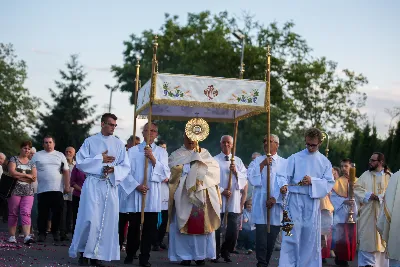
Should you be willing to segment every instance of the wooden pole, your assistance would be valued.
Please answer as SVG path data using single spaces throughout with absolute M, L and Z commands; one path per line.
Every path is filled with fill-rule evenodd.
M 134 101 L 134 115 L 133 132 L 133 142 L 135 142 L 136 135 L 137 117 L 136 111 L 137 107 L 137 102 L 139 86 L 139 73 L 140 67 L 139 60 L 137 60 L 136 67 L 136 73 L 135 84 Z
M 149 141 L 150 137 L 151 122 L 152 114 L 152 109 L 153 95 L 156 89 L 156 85 L 157 71 L 158 67 L 157 66 L 157 60 L 156 56 L 158 44 L 157 41 L 158 36 L 155 36 L 153 42 L 153 48 L 152 69 L 151 84 L 150 97 L 148 117 L 147 127 L 147 134 L 146 145 L 145 149 L 149 149 L 151 145 Z M 143 228 L 144 218 L 144 213 L 146 202 L 146 195 L 142 195 L 141 218 L 141 232 L 140 236 L 141 236 Z M 146 156 L 145 159 L 145 166 L 143 184 L 145 186 L 147 186 L 148 174 L 147 170 L 148 171 L 149 160 Z
M 270 61 L 271 55 L 270 50 L 270 46 L 268 46 L 267 49 L 267 62 L 266 73 L 267 101 L 266 114 L 267 146 L 267 158 L 271 158 L 270 147 L 270 115 L 271 111 L 270 102 L 270 68 L 271 66 Z M 267 164 L 267 196 L 267 202 L 270 198 L 270 183 L 271 169 L 271 165 Z M 267 232 L 270 233 L 270 216 L 271 212 L 269 208 L 267 208 Z

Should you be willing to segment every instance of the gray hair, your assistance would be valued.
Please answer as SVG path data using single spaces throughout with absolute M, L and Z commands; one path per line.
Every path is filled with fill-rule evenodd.
M 278 144 L 279 144 L 279 137 L 278 136 L 274 134 L 270 134 L 270 135 L 274 141 Z M 264 138 L 264 140 L 267 139 L 268 135 L 265 135 Z
M 256 152 L 254 152 L 251 157 L 253 158 L 254 157 L 255 158 L 262 155 L 260 154 L 262 153 Z
M 35 147 L 32 147 L 31 150 L 31 152 L 36 153 L 37 151 Z
M 229 135 L 223 135 L 220 140 L 220 143 L 222 143 L 223 139 L 227 137 L 231 139 L 231 140 L 233 144 L 233 137 Z
M 6 155 L 4 153 L 0 152 L 0 156 L 3 156 L 6 160 Z

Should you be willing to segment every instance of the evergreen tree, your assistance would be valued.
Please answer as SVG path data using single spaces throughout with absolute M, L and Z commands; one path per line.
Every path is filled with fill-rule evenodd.
M 400 168 L 400 121 L 397 123 L 397 127 L 395 131 L 393 136 L 388 138 L 392 138 L 391 145 L 391 150 L 389 155 L 385 155 L 387 159 L 387 162 L 392 172 L 398 171 Z
M 40 122 L 37 126 L 37 131 L 34 138 L 38 146 L 41 146 L 44 136 L 51 135 L 55 138 L 56 144 L 56 149 L 60 151 L 64 151 L 66 147 L 71 146 L 77 149 L 81 146 L 85 138 L 89 136 L 89 132 L 94 123 L 92 116 L 95 110 L 95 106 L 90 106 L 89 103 L 91 96 L 84 95 L 84 91 L 86 90 L 90 83 L 85 81 L 86 75 L 81 64 L 79 63 L 77 55 L 72 55 L 70 61 L 66 64 L 67 71 L 60 70 L 61 80 L 55 82 L 58 92 L 50 89 L 50 94 L 55 104 L 44 103 L 49 110 L 49 113 L 40 113 Z

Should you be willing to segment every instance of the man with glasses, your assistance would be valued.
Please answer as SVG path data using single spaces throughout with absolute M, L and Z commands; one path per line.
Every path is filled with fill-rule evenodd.
M 287 187 L 288 193 L 287 209 L 290 217 L 294 225 L 292 232 L 292 236 L 283 235 L 279 265 L 282 267 L 295 267 L 299 266 L 316 267 L 321 267 L 321 220 L 320 199 L 324 198 L 331 190 L 334 184 L 331 162 L 322 154 L 318 151 L 322 141 L 322 133 L 319 129 L 311 128 L 305 131 L 305 149 L 289 157 L 287 165 L 286 174 L 278 173 L 281 178 L 286 180 L 286 186 L 280 189 L 285 192 Z
M 264 150 L 267 155 L 268 151 L 268 141 L 270 144 L 270 150 L 271 156 L 269 157 L 266 155 L 255 158 L 251 163 L 248 169 L 248 181 L 254 186 L 252 202 L 252 213 L 251 218 L 256 227 L 256 249 L 257 267 L 264 267 L 269 265 L 269 262 L 272 255 L 277 237 L 280 231 L 280 226 L 282 218 L 282 199 L 280 190 L 286 183 L 277 180 L 277 172 L 285 172 L 287 164 L 287 160 L 279 156 L 277 152 L 279 147 L 279 139 L 277 135 L 272 134 L 269 141 L 267 136 L 264 137 L 263 142 Z M 267 199 L 267 167 L 268 163 L 271 166 L 270 171 L 270 199 Z M 270 209 L 270 233 L 267 232 L 267 209 Z
M 161 147 L 157 146 L 154 142 L 158 135 L 158 126 L 154 123 L 144 124 L 143 132 L 144 142 L 129 149 L 128 155 L 131 165 L 130 173 L 128 177 L 121 185 L 119 190 L 120 224 L 119 230 L 120 236 L 120 243 L 122 243 L 125 223 L 129 221 L 126 251 L 127 255 L 124 261 L 125 264 L 132 264 L 134 258 L 136 258 L 136 252 L 140 247 L 139 265 L 146 267 L 152 266 L 149 262 L 152 242 L 156 239 L 157 233 L 158 213 L 161 212 L 161 184 L 170 178 L 170 170 L 168 166 L 168 154 L 166 150 Z M 144 213 L 144 221 L 141 237 L 140 233 L 142 198 L 144 194 L 146 198 Z M 148 178 L 146 186 L 143 182 L 145 170 L 145 159 L 148 158 L 147 176 Z M 150 146 L 146 148 L 146 143 Z
M 358 238 L 359 242 L 358 259 L 358 266 L 373 267 L 382 267 L 389 266 L 389 261 L 385 257 L 386 244 L 382 240 L 376 225 L 378 218 L 382 201 L 391 175 L 388 171 L 385 162 L 385 158 L 383 154 L 379 152 L 374 152 L 369 159 L 369 170 L 364 172 L 357 181 L 354 188 L 355 196 L 358 203 L 360 203 L 360 215 L 358 221 Z
M 117 126 L 116 122 L 117 118 L 114 114 L 106 113 L 101 116 L 101 132 L 86 139 L 76 155 L 76 168 L 86 174 L 86 179 L 82 189 L 76 225 L 71 246 L 69 250 L 69 256 L 75 258 L 80 252 L 79 266 L 88 266 L 90 261 L 90 266 L 105 266 L 100 262 L 101 260 L 108 261 L 120 259 L 120 252 L 118 238 L 118 191 L 117 187 L 128 175 L 130 170 L 130 166 L 124 143 L 112 134 Z
M 225 262 L 233 262 L 230 258 L 230 251 L 234 250 L 238 234 L 238 219 L 242 211 L 241 202 L 241 192 L 247 183 L 247 178 L 246 169 L 241 159 L 235 155 L 234 162 L 231 161 L 232 156 L 233 140 L 232 136 L 225 135 L 222 136 L 220 141 L 221 153 L 215 156 L 214 159 L 218 162 L 220 169 L 220 182 L 219 187 L 221 192 L 222 198 L 221 219 L 224 220 L 224 216 L 228 216 L 226 228 L 225 239 L 221 247 L 220 246 L 220 238 L 221 228 L 217 229 L 215 236 L 216 238 L 216 254 L 217 258 L 212 262 L 218 262 L 218 259 L 221 255 Z M 228 190 L 229 173 L 232 172 L 231 188 Z

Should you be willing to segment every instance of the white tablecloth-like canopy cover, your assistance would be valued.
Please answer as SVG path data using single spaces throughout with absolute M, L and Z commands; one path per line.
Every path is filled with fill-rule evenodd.
M 151 79 L 139 90 L 138 94 L 136 114 L 140 116 L 147 116 L 149 112 L 150 100 L 152 100 L 152 119 L 161 120 L 187 120 L 194 117 L 204 118 L 208 121 L 213 121 L 232 122 L 241 120 L 261 113 L 266 112 L 266 83 L 261 81 L 221 78 L 200 76 L 168 74 L 157 73 L 155 81 L 155 90 L 151 92 Z

